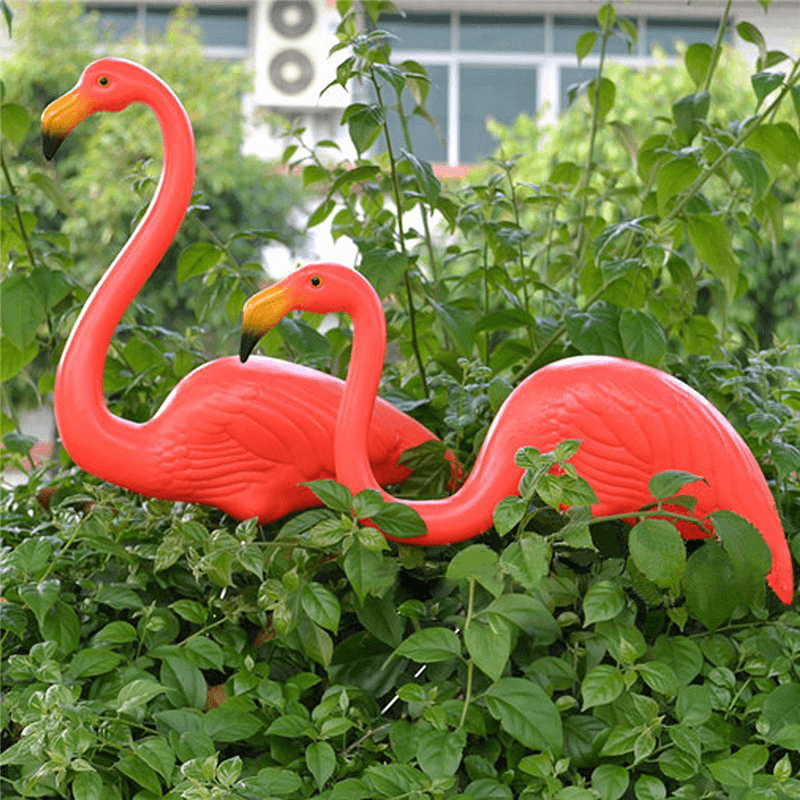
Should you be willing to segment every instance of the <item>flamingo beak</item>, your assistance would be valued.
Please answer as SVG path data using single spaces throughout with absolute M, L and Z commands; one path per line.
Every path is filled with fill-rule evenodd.
M 90 114 L 91 110 L 77 87 L 66 94 L 54 101 L 45 108 L 41 118 L 43 152 L 46 159 L 51 160 L 64 140 L 74 127 Z
M 293 309 L 290 300 L 290 296 L 286 288 L 277 284 L 254 295 L 246 301 L 243 311 L 242 326 L 239 357 L 242 363 L 246 362 L 259 340 Z

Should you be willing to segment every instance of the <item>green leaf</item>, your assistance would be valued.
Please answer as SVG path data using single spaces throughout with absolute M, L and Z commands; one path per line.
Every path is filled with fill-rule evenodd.
M 402 539 L 422 536 L 427 533 L 427 527 L 423 519 L 415 509 L 399 502 L 386 502 L 381 509 L 370 517 L 370 521 L 381 531 L 386 535 Z
M 460 644 L 457 636 L 451 629 L 440 627 L 432 627 L 423 629 L 412 634 L 394 651 L 394 655 L 408 658 L 419 663 L 434 663 L 460 657 Z
M 310 164 L 303 168 L 303 185 L 306 189 L 308 186 L 328 178 L 328 171 L 319 165 L 317 164 Z
M 639 668 L 639 673 L 647 685 L 654 691 L 667 696 L 673 696 L 678 692 L 680 685 L 677 677 L 672 669 L 669 665 L 656 661 L 649 661 L 641 664 Z
M 214 244 L 207 242 L 197 242 L 190 245 L 182 251 L 178 259 L 177 268 L 178 283 L 181 283 L 192 277 L 203 275 L 209 272 L 221 262 L 225 256 L 223 251 Z
M 654 366 L 660 362 L 666 352 L 667 338 L 661 325 L 649 314 L 641 310 L 630 308 L 624 308 L 621 312 L 619 321 L 620 335 L 626 356 L 630 359 Z
M 362 255 L 361 263 L 359 268 L 368 279 L 380 296 L 384 297 L 394 292 L 400 284 L 404 274 L 410 263 L 407 255 L 396 250 L 377 248 L 369 250 Z
M 314 742 L 306 747 L 305 754 L 305 762 L 314 779 L 318 789 L 321 790 L 325 784 L 334 773 L 336 766 L 336 755 L 332 746 L 326 742 Z
M 690 555 L 687 561 L 684 588 L 687 608 L 691 614 L 712 631 L 730 618 L 740 601 L 735 592 L 735 572 L 730 558 L 718 542 L 707 541 L 700 548 Z
M 634 785 L 636 800 L 664 800 L 667 796 L 667 792 L 666 788 L 661 780 L 654 776 L 646 774 L 641 774 Z M 649 734 L 649 731 L 644 732 Z
M 688 472 L 675 470 L 667 470 L 656 474 L 649 480 L 648 487 L 650 492 L 655 499 L 662 500 L 674 496 L 686 485 L 703 479 L 702 476 L 698 476 Z
M 96 633 L 94 637 L 94 643 L 102 642 L 116 644 L 122 644 L 138 640 L 138 635 L 135 628 L 129 623 L 125 621 L 119 620 L 107 624 Z
M 604 77 L 600 77 L 598 86 L 598 79 L 596 78 L 590 82 L 587 88 L 587 93 L 593 108 L 596 108 L 600 121 L 603 121 L 614 106 L 616 93 L 616 86 L 613 81 Z
M 686 569 L 686 552 L 682 537 L 673 524 L 664 520 L 646 519 L 636 525 L 631 531 L 629 537 L 630 554 L 639 570 L 651 581 L 661 588 L 670 589 L 677 593 Z
M 415 176 L 420 190 L 426 201 L 431 208 L 435 208 L 438 202 L 441 191 L 441 184 L 434 174 L 431 164 L 416 157 L 413 153 L 403 150 L 402 155 L 412 167 Z
M 155 697 L 167 691 L 164 686 L 152 679 L 139 678 L 120 688 L 117 696 L 115 706 L 118 714 L 129 714 L 132 710 L 145 705 Z
M 688 232 L 690 241 L 698 256 L 721 281 L 729 301 L 735 298 L 739 275 L 738 264 L 733 252 L 730 231 L 722 218 L 706 213 L 692 215 L 688 217 Z
M 707 116 L 710 105 L 710 96 L 708 92 L 703 91 L 682 98 L 672 104 L 672 115 L 677 129 L 684 136 L 686 143 L 690 142 L 700 130 Z
M 464 632 L 465 647 L 477 667 L 494 681 L 500 680 L 511 653 L 512 641 L 511 630 L 504 620 L 496 615 L 485 614 L 471 619 Z
M 691 186 L 701 173 L 701 168 L 693 158 L 683 156 L 673 159 L 662 166 L 658 173 L 657 184 L 657 201 L 660 214 L 664 214 L 671 199 Z
M 775 72 L 760 72 L 751 76 L 751 82 L 753 90 L 758 102 L 757 107 L 761 105 L 766 97 L 781 86 L 785 77 L 785 73 Z
M 348 169 L 339 176 L 334 182 L 330 189 L 329 194 L 337 192 L 343 193 L 355 184 L 365 182 L 380 176 L 380 168 L 374 165 L 364 165 Z
M 74 678 L 85 678 L 108 673 L 117 667 L 123 659 L 122 655 L 109 650 L 101 649 L 89 649 L 77 651 L 71 660 L 68 669 L 70 676 Z
M 384 117 L 384 110 L 378 105 L 353 104 L 345 110 L 341 121 L 347 123 L 351 140 L 359 155 L 363 153 L 371 147 L 383 129 Z
M 139 756 L 133 753 L 123 752 L 120 756 L 116 764 L 116 769 L 123 774 L 148 791 L 156 795 L 161 795 L 161 785 L 157 773 Z
M 599 580 L 591 586 L 584 597 L 583 605 L 584 617 L 584 627 L 593 623 L 612 619 L 619 615 L 625 607 L 625 596 L 620 586 L 616 583 L 609 580 Z
M 713 57 L 713 49 L 709 44 L 703 43 L 693 43 L 687 47 L 684 57 L 685 66 L 690 77 L 697 88 L 700 88 L 704 83 L 710 65 Z
M 335 201 L 329 197 L 326 198 L 311 214 L 306 225 L 308 229 L 312 228 L 320 224 L 332 213 L 336 206 Z
M 484 572 L 487 568 L 492 569 L 498 562 L 498 555 L 484 544 L 469 545 L 454 557 L 447 567 L 446 576 L 452 580 L 461 580 L 474 577 L 478 572 Z
M 764 162 L 759 153 L 754 150 L 746 148 L 732 148 L 729 153 L 732 163 L 743 179 L 745 183 L 753 192 L 753 198 L 756 202 L 762 197 L 769 187 L 770 183 L 770 177 Z
M 591 53 L 599 37 L 599 32 L 595 31 L 587 31 L 579 36 L 575 44 L 575 48 L 578 64 L 579 66 L 583 59 Z
M 208 613 L 205 607 L 196 601 L 184 599 L 173 602 L 169 607 L 185 620 L 201 625 L 205 622 Z
M 60 580 L 50 579 L 39 583 L 22 586 L 18 589 L 20 597 L 30 608 L 33 612 L 41 629 L 45 622 L 46 613 L 57 603 L 60 593 Z
M 487 689 L 483 696 L 489 711 L 505 731 L 528 748 L 534 750 L 550 749 L 556 754 L 560 754 L 563 744 L 563 734 L 560 715 L 555 705 L 548 695 L 535 683 L 519 678 L 507 677 L 502 678 Z
M 755 25 L 747 21 L 742 21 L 737 24 L 736 29 L 737 34 L 745 41 L 757 46 L 760 52 L 766 52 L 766 42 L 762 33 Z
M 313 582 L 303 586 L 300 596 L 301 604 L 305 612 L 314 623 L 335 633 L 337 632 L 341 611 L 340 605 L 336 596 L 322 584 Z
M 602 300 L 585 311 L 569 311 L 564 321 L 569 336 L 574 346 L 583 354 L 592 354 L 624 356 L 624 349 L 619 331 L 620 309 Z
M 709 720 L 712 714 L 714 697 L 709 687 L 705 685 L 688 685 L 679 690 L 675 708 L 678 720 L 684 725 L 695 726 L 702 725 Z
M 343 485 L 333 480 L 327 479 L 322 479 L 306 482 L 302 485 L 307 486 L 318 498 L 323 504 L 337 512 L 349 514 L 352 508 L 353 502 L 353 496 L 349 489 Z
M 2 134 L 16 149 L 20 148 L 26 136 L 31 123 L 30 115 L 27 109 L 18 104 L 9 102 L 10 103 L 4 103 L 0 109 L 0 130 L 2 130 Z
M 785 122 L 774 124 L 763 124 L 753 130 L 744 141 L 747 148 L 759 154 L 770 175 L 775 178 L 784 165 L 791 170 L 795 170 L 800 159 L 800 139 L 792 126 Z
M 368 595 L 382 597 L 393 587 L 399 568 L 397 561 L 385 558 L 381 553 L 376 553 L 357 542 L 350 546 L 344 560 L 344 570 L 362 605 Z
M 771 566 L 772 558 L 770 549 L 757 529 L 745 519 L 730 511 L 718 511 L 709 515 L 715 530 L 732 565 L 736 578 L 737 595 L 740 602 L 746 604 L 756 600 L 763 604 L 764 580 Z
M 506 497 L 501 500 L 494 509 L 493 516 L 493 524 L 498 533 L 502 536 L 504 536 L 518 525 L 524 516 L 527 510 L 527 502 L 520 497 Z
M 509 545 L 502 553 L 499 564 L 501 571 L 509 575 L 517 582 L 530 591 L 534 591 L 542 579 L 548 574 L 551 554 L 551 549 L 547 540 L 542 537 L 534 535 L 523 537 Z
M 3 281 L 3 287 L 0 293 L 0 323 L 3 333 L 19 351 L 26 352 L 35 340 L 38 327 L 46 320 L 46 311 L 34 286 L 28 278 L 19 274 L 13 274 Z
M 76 774 L 71 786 L 73 795 L 73 800 L 104 800 L 108 796 L 107 789 L 104 785 L 101 777 L 96 771 L 83 771 Z
M 202 709 L 207 699 L 207 686 L 201 671 L 196 665 L 185 659 L 172 656 L 168 656 L 162 660 L 160 672 L 160 680 L 174 708 L 191 707 Z
M 170 780 L 175 769 L 175 753 L 164 736 L 148 736 L 133 743 L 133 749 L 136 755 L 166 781 Z
M 35 359 L 39 352 L 39 348 L 37 343 L 33 341 L 23 349 L 18 348 L 7 336 L 0 337 L 0 381 L 7 381 L 16 375 L 33 360 Z
M 431 729 L 421 735 L 417 744 L 416 757 L 420 768 L 433 780 L 448 778 L 456 774 L 461 762 L 467 738 L 466 730 L 460 727 L 457 731 Z
M 605 705 L 617 699 L 625 689 L 625 682 L 619 669 L 611 665 L 599 664 L 588 673 L 581 683 L 581 693 L 583 700 L 582 710 L 601 705 Z
M 628 787 L 630 779 L 627 769 L 617 765 L 605 763 L 595 768 L 591 775 L 591 785 L 598 793 L 601 800 L 619 800 L 625 793 Z

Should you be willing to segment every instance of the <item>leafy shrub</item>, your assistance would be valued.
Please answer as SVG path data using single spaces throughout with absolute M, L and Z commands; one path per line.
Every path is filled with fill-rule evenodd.
M 326 505 L 267 528 L 233 521 L 213 509 L 142 499 L 66 466 L 54 474 L 47 464 L 2 498 L 2 784 L 3 797 L 145 800 L 449 799 L 800 798 L 800 616 L 764 590 L 769 558 L 759 534 L 734 514 L 714 514 L 719 538 L 686 545 L 660 505 L 677 493 L 690 496 L 693 476 L 665 472 L 651 481 L 654 508 L 619 519 L 591 520 L 592 490 L 568 468 L 577 443 L 565 441 L 550 455 L 522 448 L 520 495 L 497 505 L 494 528 L 479 539 L 444 549 L 390 543 L 362 520 L 379 518 L 386 529 L 414 532 L 404 508 L 326 481 L 312 485 Z M 543 363 L 577 352 L 611 352 L 666 367 L 710 397 L 739 427 L 767 474 L 796 557 L 800 554 L 800 403 L 796 345 L 749 353 L 740 334 L 740 252 L 748 235 L 758 245 L 763 202 L 789 217 L 797 122 L 783 107 L 800 105 L 797 62 L 764 50 L 759 70 L 789 63 L 781 79 L 754 77 L 754 99 L 736 123 L 705 114 L 703 90 L 715 105 L 717 45 L 699 82 L 698 49 L 685 62 L 698 90 L 681 99 L 658 144 L 638 145 L 636 174 L 614 157 L 606 130 L 630 123 L 611 116 L 617 73 L 588 87 L 587 123 L 596 148 L 523 180 L 526 160 L 507 150 L 483 176 L 463 186 L 444 187 L 406 141 L 387 139 L 386 114 L 425 115 L 426 76 L 418 64 L 393 65 L 385 37 L 373 29 L 388 3 L 365 2 L 368 30 L 360 29 L 350 1 L 340 0 L 341 80 L 369 82 L 374 102 L 354 103 L 343 116 L 360 159 L 331 163 L 329 143 L 306 149 L 301 130 L 290 130 L 285 159 L 319 195 L 311 225 L 331 217 L 335 234 L 355 241 L 360 265 L 384 297 L 392 349 L 383 394 L 434 427 L 468 464 L 492 416 L 518 378 Z M 71 241 L 33 221 L 29 199 L 46 184 L 23 161 L 7 178 L 4 295 L 47 297 L 3 330 L 3 361 L 18 376 L 41 348 L 38 392 L 52 388 L 52 365 L 69 313 L 85 294 L 71 273 Z M 202 355 L 204 330 L 165 339 L 161 329 L 132 326 L 108 369 L 114 411 L 132 419 L 150 416 L 162 396 Z M 345 320 L 317 330 L 300 316 L 262 346 L 343 372 L 353 335 Z M 429 448 L 407 456 L 418 469 L 409 491 L 417 496 L 442 481 Z M 216 238 L 184 249 L 184 269 L 199 273 L 226 255 Z M 747 138 L 780 125 L 783 162 L 770 165 Z M 31 442 L 9 432 L 4 457 L 19 464 Z M 602 40 L 618 25 L 611 5 L 597 15 Z M 396 107 L 409 86 L 418 108 Z M 576 121 L 567 114 L 553 141 Z

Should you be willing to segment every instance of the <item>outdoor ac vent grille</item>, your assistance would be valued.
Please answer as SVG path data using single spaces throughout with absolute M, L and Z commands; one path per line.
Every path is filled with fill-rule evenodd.
M 336 40 L 328 25 L 324 10 L 312 0 L 273 0 L 267 7 L 263 40 L 265 51 L 257 93 L 259 104 L 277 108 L 341 108 L 349 102 L 345 91 L 329 91 L 320 96 L 321 91 L 336 77 L 335 65 L 328 60 L 328 53 Z

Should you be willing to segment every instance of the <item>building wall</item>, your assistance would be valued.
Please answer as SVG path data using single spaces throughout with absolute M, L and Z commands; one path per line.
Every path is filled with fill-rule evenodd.
M 438 133 L 420 119 L 412 120 L 414 142 L 423 158 L 452 167 L 490 155 L 494 143 L 484 127 L 487 115 L 509 123 L 520 111 L 543 111 L 552 118 L 567 102 L 567 86 L 589 79 L 598 69 L 598 47 L 578 66 L 573 47 L 578 35 L 592 27 L 600 2 L 593 0 L 400 0 L 396 4 L 405 15 L 381 23 L 399 38 L 392 44 L 397 59 L 411 58 L 425 65 L 432 80 L 428 108 L 439 123 Z M 337 87 L 320 96 L 320 90 L 334 78 L 336 62 L 327 58 L 338 19 L 333 0 L 195 0 L 211 58 L 244 59 L 255 78 L 245 104 L 250 121 L 246 150 L 272 159 L 279 155 L 283 146 L 276 128 L 262 121 L 269 110 L 299 118 L 307 130 L 308 141 L 333 138 L 347 148 L 345 132 L 338 123 L 340 112 L 353 97 Z M 639 31 L 638 45 L 631 53 L 619 36 L 609 42 L 609 57 L 635 66 L 651 62 L 653 43 L 662 45 L 669 60 L 678 57 L 673 40 L 713 42 L 717 23 L 725 4 L 723 0 L 635 0 L 617 5 L 617 13 L 630 19 Z M 746 18 L 762 30 L 770 48 L 797 54 L 800 37 L 800 0 L 774 0 L 767 15 L 756 0 L 733 0 L 733 24 Z M 114 31 L 144 33 L 164 27 L 173 0 L 89 0 Z M 754 60 L 757 49 L 737 38 L 732 26 L 729 40 Z

